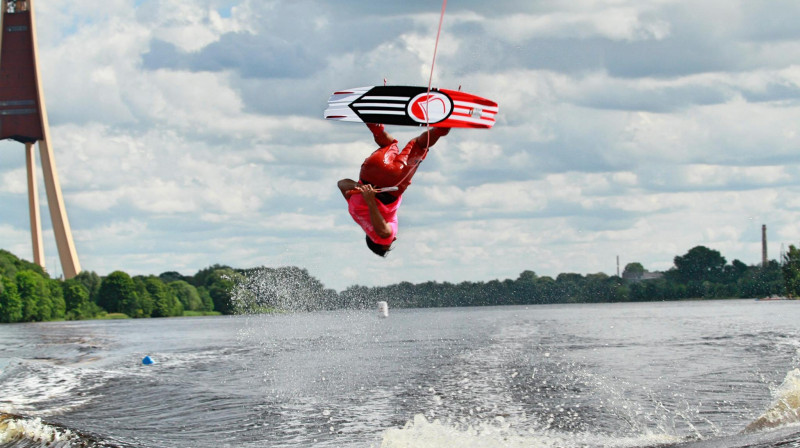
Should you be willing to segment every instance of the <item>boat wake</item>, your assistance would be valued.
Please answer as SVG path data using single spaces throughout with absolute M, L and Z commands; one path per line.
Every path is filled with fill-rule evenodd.
M 745 431 L 751 432 L 769 428 L 774 428 L 800 422 L 800 369 L 794 369 L 787 374 L 782 384 L 773 393 L 774 399 L 767 411 L 747 426 Z
M 417 415 L 402 428 L 389 429 L 384 434 L 380 448 L 447 447 L 474 448 L 496 448 L 563 447 L 573 446 L 594 447 L 633 447 L 666 446 L 681 441 L 677 437 L 664 434 L 644 434 L 638 437 L 622 437 L 582 433 L 569 433 L 556 430 L 524 430 L 516 428 L 501 417 L 495 417 L 494 421 L 481 423 L 464 427 L 456 423 L 435 419 L 430 421 L 423 415 Z
M 123 446 L 100 441 L 95 438 L 58 425 L 46 422 L 38 417 L 31 418 L 17 415 L 0 413 L 0 445 L 9 448 L 38 448 L 42 447 L 55 448 L 71 448 L 75 447 L 88 448 L 120 448 Z

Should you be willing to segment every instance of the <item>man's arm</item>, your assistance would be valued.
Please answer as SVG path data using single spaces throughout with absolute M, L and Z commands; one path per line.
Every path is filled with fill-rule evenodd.
M 347 192 L 358 188 L 359 183 L 351 179 L 343 179 L 338 181 L 337 185 L 345 199 L 348 199 Z
M 384 147 L 390 145 L 394 140 L 393 136 L 386 131 L 384 124 L 367 123 L 366 125 L 372 133 L 375 141 L 380 147 Z
M 372 185 L 360 185 L 356 187 L 361 193 L 369 209 L 371 222 L 377 235 L 382 238 L 388 238 L 392 236 L 392 229 L 380 213 L 377 206 L 375 196 L 376 192 Z

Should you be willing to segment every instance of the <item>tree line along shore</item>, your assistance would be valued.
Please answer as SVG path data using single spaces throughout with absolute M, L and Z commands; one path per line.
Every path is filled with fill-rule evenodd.
M 738 260 L 728 263 L 721 253 L 703 246 L 696 246 L 683 255 L 674 257 L 674 266 L 665 272 L 650 273 L 638 262 L 627 264 L 622 275 L 562 273 L 554 278 L 526 270 L 515 279 L 453 283 L 446 282 L 402 283 L 378 287 L 352 286 L 340 292 L 327 288 L 306 270 L 295 267 L 237 269 L 216 264 L 187 277 L 174 271 L 148 276 L 133 276 L 121 271 L 115 271 L 104 277 L 85 271 L 70 280 L 53 279 L 40 267 L 0 248 L 0 323 L 126 317 L 135 318 L 294 311 L 373 308 L 377 301 L 386 300 L 395 308 L 438 307 L 655 301 L 699 299 L 754 298 L 774 296 L 796 297 L 800 296 L 800 249 L 791 245 L 780 261 L 772 260 L 764 265 L 747 265 Z

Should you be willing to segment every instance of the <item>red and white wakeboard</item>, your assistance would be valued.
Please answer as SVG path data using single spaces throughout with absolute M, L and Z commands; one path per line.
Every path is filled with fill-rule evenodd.
M 490 128 L 494 125 L 499 106 L 496 102 L 464 92 L 432 88 L 428 94 L 428 87 L 404 86 L 371 86 L 338 91 L 333 93 L 328 101 L 328 106 L 324 113 L 325 118 L 331 120 L 372 123 L 379 123 L 391 125 L 444 127 L 453 128 Z

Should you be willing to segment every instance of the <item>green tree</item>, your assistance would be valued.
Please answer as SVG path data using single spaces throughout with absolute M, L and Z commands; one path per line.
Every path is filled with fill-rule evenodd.
M 616 276 L 610 277 L 603 273 L 592 274 L 587 275 L 583 285 L 581 297 L 583 302 L 598 303 L 617 302 L 628 299 L 622 296 L 620 289 L 622 286 L 622 279 Z
M 147 287 L 146 280 L 149 277 L 141 276 L 136 276 L 132 278 L 138 299 L 138 306 L 137 313 L 134 317 L 146 318 L 152 316 L 155 306 L 155 298 L 150 293 Z
M 215 264 L 211 266 L 203 269 L 199 271 L 192 277 L 186 280 L 191 284 L 192 284 L 196 287 L 204 286 L 202 287 L 208 287 L 211 282 L 213 282 L 213 279 L 210 280 L 209 277 L 213 276 L 216 271 L 234 271 L 231 267 L 223 265 Z
M 184 310 L 193 311 L 204 311 L 205 306 L 196 287 L 182 280 L 176 280 L 168 284 L 168 286 L 181 303 Z
M 782 270 L 785 293 L 793 297 L 800 297 L 800 248 L 790 244 L 788 251 L 783 255 L 783 265 Z
M 214 311 L 214 303 L 212 298 L 207 288 L 201 286 L 196 288 L 199 295 L 203 304 L 202 311 Z
M 101 277 L 95 272 L 91 271 L 82 271 L 76 276 L 70 280 L 75 280 L 81 283 L 88 293 L 90 301 L 97 302 L 97 296 L 99 292 L 102 281 Z
M 0 274 L 13 279 L 18 271 L 27 270 L 32 271 L 43 277 L 48 277 L 48 276 L 42 267 L 33 263 L 21 259 L 6 250 L 0 249 Z
M 158 278 L 162 280 L 165 284 L 169 284 L 176 281 L 185 281 L 190 277 L 186 277 L 175 271 L 167 271 L 159 274 Z
M 724 283 L 729 284 L 733 284 L 737 283 L 740 279 L 746 275 L 748 268 L 746 264 L 737 259 L 736 259 L 729 265 L 725 265 L 723 271 L 724 279 Z
M 65 304 L 66 304 L 66 318 L 70 320 L 88 319 L 97 316 L 101 310 L 95 303 L 90 300 L 90 295 L 83 282 L 75 278 L 64 281 L 62 285 Z
M 16 275 L 17 270 L 16 263 L 18 262 L 18 258 L 9 252 L 4 250 L 0 250 L 0 275 L 13 279 Z
M 231 293 L 235 284 L 243 280 L 243 276 L 232 269 L 227 267 L 215 270 L 204 276 L 206 282 L 205 286 L 213 302 L 214 309 L 224 314 L 233 314 L 235 311 L 234 306 L 231 300 Z
M 126 273 L 121 271 L 114 271 L 103 279 L 98 293 L 97 304 L 108 312 L 115 313 L 125 313 L 134 318 L 139 312 L 139 302 L 134 283 L 130 276 Z
M 675 256 L 674 263 L 678 279 L 686 283 L 693 282 L 702 282 L 704 281 L 717 282 L 721 281 L 726 260 L 718 251 L 707 248 L 703 246 L 696 246 L 688 251 L 684 256 Z
M 53 304 L 49 294 L 49 289 L 45 283 L 44 278 L 36 272 L 29 270 L 17 271 L 15 278 L 15 282 L 23 305 L 22 310 L 23 313 L 22 320 L 26 322 L 49 320 L 53 314 Z
M 67 310 L 68 311 L 72 311 L 89 301 L 89 293 L 84 284 L 75 278 L 73 278 L 63 282 L 64 298 Z
M 555 303 L 557 299 L 557 286 L 555 281 L 552 277 L 546 276 L 537 278 L 536 283 L 536 288 L 540 299 L 537 303 L 545 304 L 546 303 Z
M 144 279 L 144 283 L 148 293 L 153 300 L 153 308 L 152 317 L 164 317 L 177 316 L 181 315 L 183 311 L 183 307 L 173 291 L 164 284 L 159 278 L 151 276 Z
M 536 280 L 538 279 L 538 277 L 534 271 L 528 270 L 524 270 L 526 271 L 521 272 L 517 280 L 519 282 L 525 282 L 531 284 L 535 284 Z
M 582 275 L 575 273 L 561 273 L 556 278 L 555 284 L 556 288 L 556 295 L 555 299 L 557 303 L 575 303 L 580 301 L 581 291 L 584 281 L 584 279 Z
M 785 285 L 785 280 L 781 266 L 776 260 L 770 260 L 765 266 L 753 266 L 755 289 L 755 297 L 760 297 L 772 295 L 786 294 Z
M 368 305 L 370 294 L 370 288 L 358 285 L 351 285 L 339 294 L 338 307 L 352 309 L 365 309 Z M 400 301 L 393 301 L 393 306 L 401 307 L 397 304 Z M 404 301 L 405 297 L 401 299 Z
M 537 282 L 539 278 L 534 271 L 528 270 L 524 270 L 518 277 L 511 286 L 512 293 L 515 297 L 514 303 L 519 304 L 527 304 L 540 303 L 541 299 L 541 296 L 537 287 Z
M 23 306 L 21 297 L 19 296 L 16 284 L 12 279 L 0 274 L 0 322 L 7 323 L 12 323 L 21 321 L 23 316 Z
M 50 319 L 64 319 L 66 312 L 66 303 L 63 294 L 62 281 L 53 279 L 45 279 L 46 286 L 48 287 L 52 313 Z

